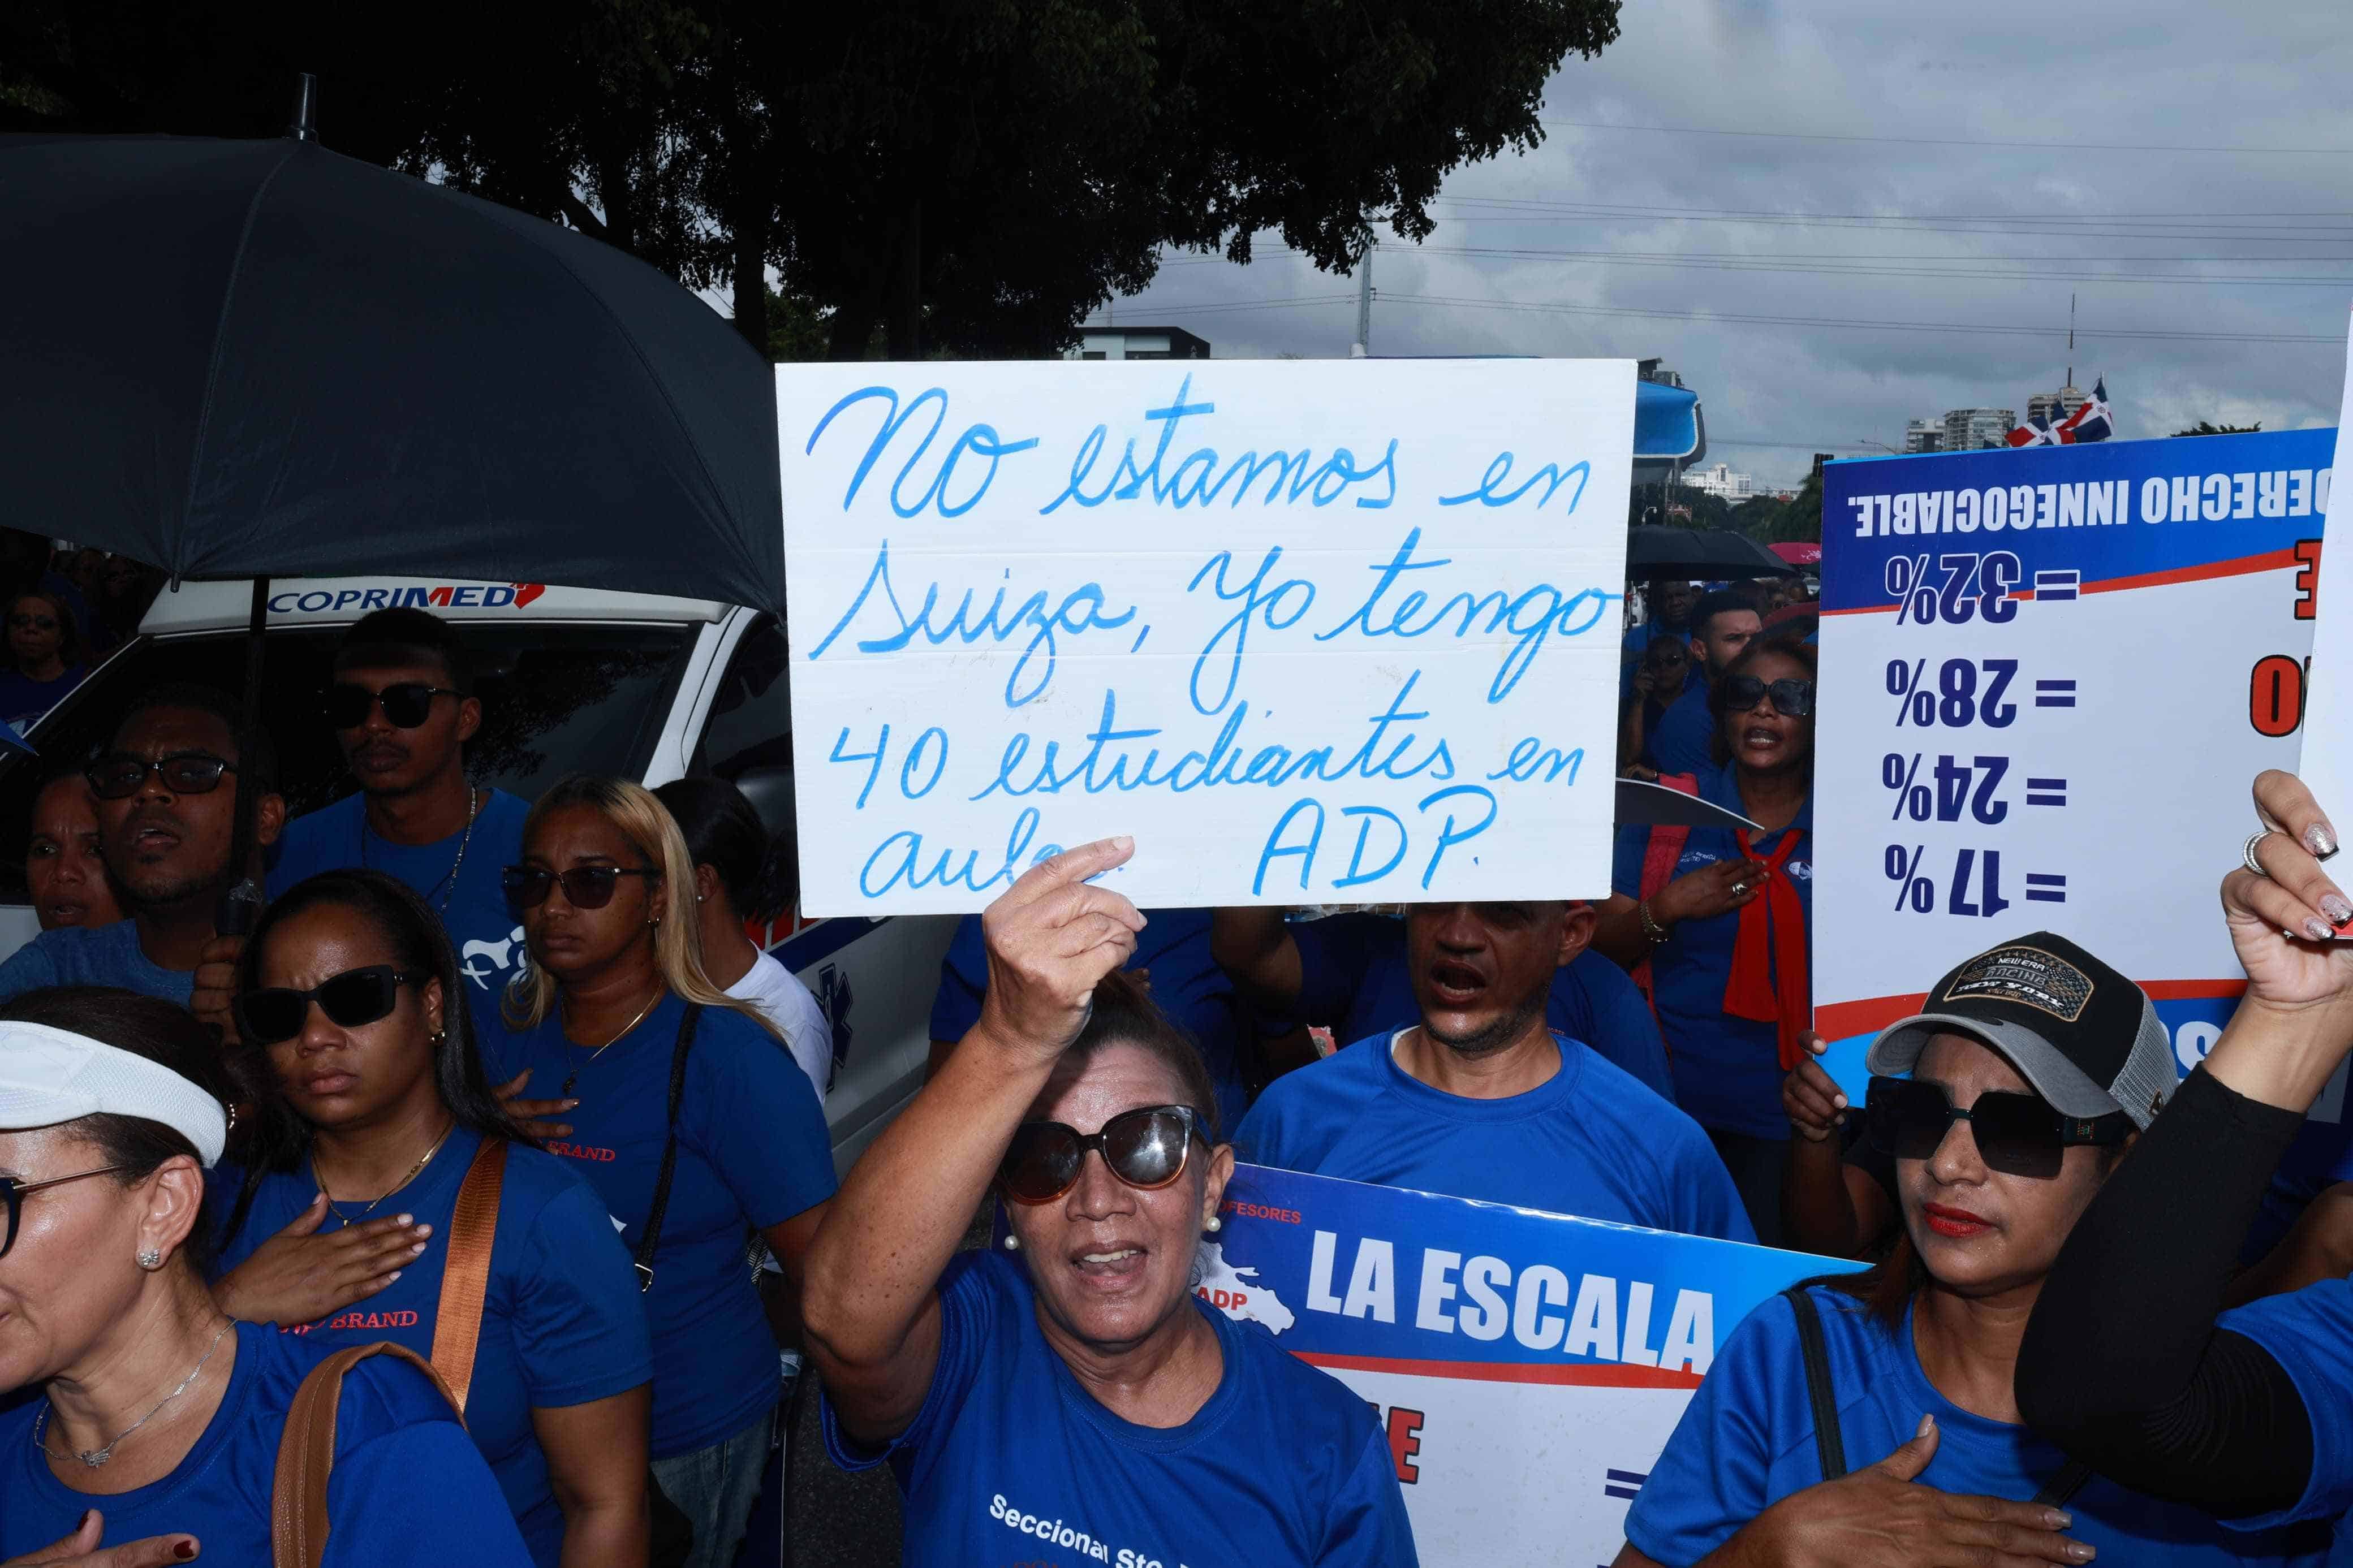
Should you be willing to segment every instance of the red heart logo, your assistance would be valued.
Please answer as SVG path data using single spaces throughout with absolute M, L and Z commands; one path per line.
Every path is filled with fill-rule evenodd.
M 514 605 L 518 607 L 527 606 L 544 594 L 546 588 L 543 584 L 515 584 Z

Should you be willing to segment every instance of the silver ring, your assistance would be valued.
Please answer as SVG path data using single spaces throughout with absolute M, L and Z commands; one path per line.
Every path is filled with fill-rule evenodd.
M 1744 895 L 1748 891 L 1748 885 L 1744 881 L 1736 881 L 1732 886 L 1732 891 L 1736 896 Z
M 2255 853 L 2257 846 L 2264 839 L 2274 835 L 2278 830 L 2266 827 L 2250 836 L 2242 847 L 2242 862 L 2248 870 L 2260 877 L 2269 878 L 2269 873 L 2260 862 Z

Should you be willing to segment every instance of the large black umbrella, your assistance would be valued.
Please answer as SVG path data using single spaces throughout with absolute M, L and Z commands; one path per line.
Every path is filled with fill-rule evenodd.
M 1765 546 L 1743 535 L 1722 531 L 1684 529 L 1660 525 L 1639 525 L 1630 528 L 1626 564 L 1630 580 L 1668 574 L 1700 579 L 1795 575 L 1797 570 Z
M 244 744 L 257 732 L 266 578 L 285 574 L 429 574 L 669 593 L 781 608 L 784 601 L 780 487 L 771 368 L 713 311 L 658 269 L 556 225 L 323 150 L 311 129 L 312 81 L 305 77 L 290 136 L 261 142 L 148 137 L 0 137 L 0 521 L 132 555 L 185 578 L 256 578 Z M 250 878 L 224 901 L 220 929 L 244 931 L 261 895 Z M 246 865 L 253 820 L 245 796 L 233 864 Z
M 435 574 L 678 594 L 762 606 L 783 605 L 781 504 L 771 367 L 715 311 L 653 267 L 554 224 L 324 150 L 313 140 L 0 136 L 0 522 L 127 553 L 189 579 L 331 574 Z

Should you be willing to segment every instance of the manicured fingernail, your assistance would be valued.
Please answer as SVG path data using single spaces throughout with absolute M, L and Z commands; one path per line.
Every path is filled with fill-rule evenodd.
M 175 1559 L 183 1562 L 193 1561 L 197 1555 L 197 1546 L 193 1541 L 184 1540 L 174 1543 L 172 1550 Z
M 2074 1542 L 2069 1543 L 2070 1555 L 2077 1562 L 2090 1562 L 2095 1555 L 2095 1548 L 2087 1542 Z
M 2316 821 L 2307 827 L 2301 841 L 2306 851 L 2318 858 L 2327 858 L 2337 852 L 2337 843 L 2331 828 L 2325 821 Z
M 1915 1438 L 1926 1436 L 1935 1430 L 1935 1419 L 1932 1414 L 1924 1414 L 1915 1430 Z
M 2334 927 L 2317 918 L 2308 918 L 2304 922 L 2303 928 L 2306 935 L 2315 942 L 2330 942 L 2335 934 Z
M 581 1102 L 577 1098 L 566 1100 L 561 1102 L 560 1109 L 566 1110 L 577 1108 Z
M 396 1281 L 401 1276 L 401 1271 L 396 1270 L 386 1276 L 386 1282 L 388 1286 L 392 1281 Z
M 413 1215 L 404 1213 L 396 1216 L 396 1223 L 403 1226 L 407 1226 L 414 1223 Z
M 1834 1095 L 1833 1100 L 1834 1106 L 1841 1110 L 1849 1106 L 1849 1100 L 1843 1094 Z
M 2073 1521 L 2072 1515 L 2063 1510 L 2054 1509 L 2048 1511 L 2045 1516 L 2045 1521 L 2051 1529 L 2059 1530 L 2071 1529 Z
M 419 1224 L 413 1228 L 419 1237 L 427 1237 L 432 1234 L 433 1228 L 429 1224 Z
M 1111 840 L 1112 846 L 1114 849 L 1124 850 L 1132 849 L 1134 841 L 1131 837 L 1124 836 L 1117 836 Z
M 2323 915 L 2327 918 L 2333 927 L 2341 927 L 2353 921 L 2353 904 L 2337 893 L 2333 892 L 2322 895 L 2317 905 Z
M 413 1257 L 421 1254 L 426 1248 L 426 1243 L 420 1242 L 409 1248 Z

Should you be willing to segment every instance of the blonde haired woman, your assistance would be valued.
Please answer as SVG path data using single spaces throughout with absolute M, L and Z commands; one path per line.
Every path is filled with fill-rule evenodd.
M 559 783 L 537 802 L 524 823 L 522 862 L 505 870 L 505 886 L 522 924 L 533 967 L 504 997 L 505 1037 L 483 1047 L 514 1113 L 547 1119 L 533 1125 L 597 1190 L 638 1265 L 653 1340 L 651 1467 L 664 1494 L 694 1525 L 691 1568 L 731 1563 L 757 1492 L 780 1387 L 776 1347 L 743 1258 L 745 1231 L 757 1230 L 779 1261 L 797 1297 L 802 1259 L 835 1184 L 824 1111 L 807 1080 L 758 1016 L 710 983 L 702 964 L 691 861 L 677 827 L 649 791 L 623 780 L 581 775 Z

